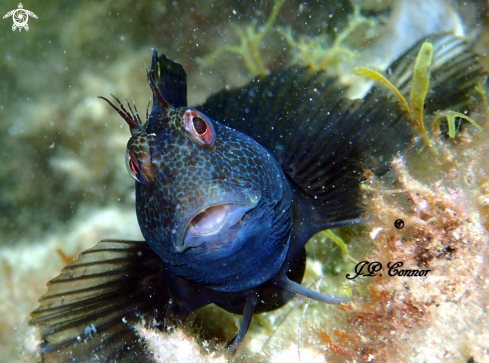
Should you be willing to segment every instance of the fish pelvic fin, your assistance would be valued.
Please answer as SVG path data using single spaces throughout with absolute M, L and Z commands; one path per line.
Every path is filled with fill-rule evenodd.
M 48 291 L 40 300 L 40 305 L 31 315 L 32 319 L 28 324 L 39 327 L 42 339 L 40 347 L 43 362 L 86 362 L 90 361 L 119 362 L 152 362 L 134 328 L 134 324 L 140 322 L 143 317 L 150 320 L 157 315 L 155 308 L 164 309 L 169 300 L 161 275 L 162 262 L 145 242 L 110 240 L 102 240 L 93 248 L 83 252 L 77 260 L 64 268 L 59 276 L 48 283 Z
M 338 304 L 347 303 L 351 301 L 351 299 L 347 298 L 332 297 L 332 296 L 322 294 L 313 290 L 307 288 L 298 283 L 293 281 L 289 279 L 284 275 L 278 275 L 273 279 L 269 282 L 287 291 L 297 294 L 319 301 L 330 304 Z

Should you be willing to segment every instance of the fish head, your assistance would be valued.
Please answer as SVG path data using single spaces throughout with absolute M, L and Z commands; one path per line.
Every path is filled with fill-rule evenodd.
M 165 243 L 161 245 L 162 255 L 171 254 L 183 254 L 194 247 L 212 253 L 222 253 L 229 249 L 233 249 L 232 242 L 247 213 L 258 205 L 262 197 L 260 185 L 255 182 L 255 170 L 240 168 L 240 164 L 248 155 L 253 158 L 253 151 L 239 141 L 233 144 L 223 139 L 226 135 L 217 134 L 215 122 L 196 109 L 184 107 L 165 110 L 164 115 L 158 114 L 159 119 L 151 118 L 144 134 L 137 133 L 129 140 L 126 156 L 128 171 L 137 182 L 137 208 L 140 225 L 148 242 L 164 239 Z
M 292 223 L 291 213 L 292 193 L 281 167 L 265 148 L 249 137 L 215 121 L 197 109 L 185 106 L 175 107 L 164 100 L 161 94 L 156 97 L 151 113 L 144 124 L 140 122 L 128 122 L 132 135 L 127 146 L 126 158 L 128 172 L 136 180 L 136 210 L 139 224 L 146 242 L 162 259 L 170 270 L 177 275 L 219 291 L 244 291 L 261 285 L 278 273 L 284 262 L 288 250 Z M 154 93 L 158 93 L 157 87 L 152 87 Z M 124 112 L 119 106 L 119 113 Z

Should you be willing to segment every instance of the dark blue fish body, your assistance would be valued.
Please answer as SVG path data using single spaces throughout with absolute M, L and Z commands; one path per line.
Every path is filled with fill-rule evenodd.
M 283 264 L 288 250 L 292 225 L 292 191 L 278 162 L 264 148 L 251 138 L 216 122 L 193 108 L 169 109 L 159 121 L 166 127 L 161 127 L 159 123 L 149 123 L 144 133 L 144 145 L 138 141 L 141 135 L 135 134 L 129 143 L 128 150 L 143 154 L 136 159 L 143 181 L 136 183 L 136 200 L 138 220 L 145 240 L 175 274 L 218 291 L 234 292 L 247 290 L 263 284 L 277 274 Z M 194 135 L 185 129 L 185 117 L 203 119 L 215 139 L 210 146 L 193 141 Z M 145 164 L 145 159 L 152 160 Z
M 187 107 L 186 97 L 186 75 L 181 65 L 154 52 L 148 78 L 154 96 L 152 109 L 144 123 L 133 109 L 107 101 L 128 123 L 132 136 L 128 143 L 126 159 L 129 173 L 136 181 L 136 213 L 145 242 L 104 240 L 95 247 L 82 253 L 77 261 L 65 268 L 59 277 L 50 282 L 48 294 L 41 298 L 41 306 L 33 312 L 31 324 L 40 326 L 43 338 L 41 352 L 45 362 L 88 361 L 96 356 L 106 361 L 131 362 L 151 361 L 150 356 L 132 326 L 144 315 L 162 321 L 172 317 L 184 318 L 192 311 L 213 303 L 231 312 L 244 315 L 241 327 L 231 346 L 232 351 L 236 350 L 246 333 L 253 314 L 282 307 L 296 293 L 329 303 L 341 303 L 348 299 L 328 297 L 300 286 L 305 268 L 305 244 L 312 235 L 321 230 L 360 222 L 362 211 L 360 185 L 365 168 L 382 175 L 388 168 L 391 157 L 412 145 L 408 118 L 400 106 L 389 99 L 384 90 L 373 87 L 363 100 L 348 100 L 343 95 L 345 89 L 322 72 L 312 74 L 308 70 L 293 68 L 275 72 L 264 78 L 257 78 L 241 89 L 219 92 L 198 108 Z M 447 60 L 443 47 L 453 44 L 451 61 L 433 70 L 433 93 L 427 100 L 427 108 L 435 111 L 448 98 L 440 98 L 440 93 L 449 90 L 449 98 L 464 108 L 468 101 L 467 87 L 475 85 L 481 69 L 465 43 L 450 35 L 438 35 L 431 39 L 435 47 L 434 60 L 440 54 Z M 421 41 L 391 66 L 392 82 L 405 92 L 412 77 L 410 70 L 420 46 Z M 86 326 L 95 328 L 97 334 L 86 335 Z M 445 73 L 461 77 L 444 77 Z

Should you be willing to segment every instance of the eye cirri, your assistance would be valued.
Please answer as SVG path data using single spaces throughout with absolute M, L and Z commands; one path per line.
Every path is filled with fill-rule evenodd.
M 189 133 L 190 137 L 196 144 L 207 147 L 210 147 L 214 145 L 216 139 L 216 135 L 214 127 L 212 123 L 209 118 L 200 112 L 193 109 L 189 109 L 184 112 L 184 122 L 185 130 Z

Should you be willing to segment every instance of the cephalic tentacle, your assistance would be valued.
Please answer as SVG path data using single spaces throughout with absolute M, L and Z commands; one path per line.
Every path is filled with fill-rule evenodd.
M 137 120 L 138 124 L 142 124 L 142 123 L 141 119 L 137 110 L 136 104 L 135 103 L 133 99 L 134 112 L 128 100 L 126 99 L 127 104 L 131 113 L 133 117 Z

